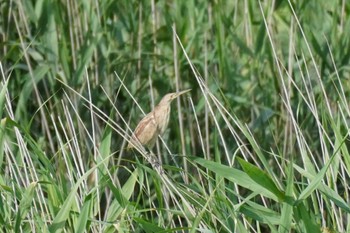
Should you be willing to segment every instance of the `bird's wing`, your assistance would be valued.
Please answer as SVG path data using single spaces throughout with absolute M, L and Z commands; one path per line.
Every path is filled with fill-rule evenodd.
M 134 134 L 140 142 L 142 145 L 146 145 L 150 147 L 152 147 L 156 140 L 159 133 L 158 134 L 158 129 L 154 116 L 153 112 L 147 114 L 139 123 L 136 128 Z

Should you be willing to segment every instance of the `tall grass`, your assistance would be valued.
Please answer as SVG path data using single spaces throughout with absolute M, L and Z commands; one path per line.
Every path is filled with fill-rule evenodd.
M 349 4 L 345 1 L 201 1 L 0 1 L 1 66 L 0 107 L 0 229 L 4 232 L 208 232 L 349 232 L 349 203 L 349 90 Z M 161 161 L 161 168 L 149 162 L 149 153 L 142 148 L 131 151 L 123 150 L 136 123 L 167 93 L 192 88 L 190 95 L 180 98 L 173 104 L 169 128 L 151 153 Z

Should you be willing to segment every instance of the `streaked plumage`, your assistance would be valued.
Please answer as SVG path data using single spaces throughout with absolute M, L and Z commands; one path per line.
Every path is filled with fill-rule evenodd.
M 187 90 L 175 93 L 169 93 L 164 96 L 156 107 L 141 120 L 137 126 L 131 138 L 127 148 L 131 148 L 138 144 L 137 139 L 141 144 L 141 145 L 145 146 L 150 149 L 153 147 L 157 139 L 158 135 L 162 135 L 165 131 L 168 125 L 171 107 L 171 102 L 176 98 L 181 95 L 191 90 L 189 89 Z

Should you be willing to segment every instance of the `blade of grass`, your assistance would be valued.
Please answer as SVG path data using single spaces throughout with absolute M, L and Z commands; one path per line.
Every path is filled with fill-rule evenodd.
M 216 174 L 221 176 L 239 185 L 259 194 L 263 195 L 276 201 L 279 201 L 279 197 L 274 193 L 265 187 L 257 183 L 247 174 L 237 169 L 226 166 L 216 162 L 210 161 L 200 158 L 193 158 L 193 161 L 216 173 Z
M 256 166 L 253 165 L 247 162 L 241 158 L 237 157 L 237 159 L 240 164 L 247 175 L 259 185 L 265 188 L 276 195 L 279 199 L 280 201 L 284 201 L 285 195 L 282 191 L 281 192 L 275 184 L 273 180 L 268 176 L 268 174 L 263 171 Z

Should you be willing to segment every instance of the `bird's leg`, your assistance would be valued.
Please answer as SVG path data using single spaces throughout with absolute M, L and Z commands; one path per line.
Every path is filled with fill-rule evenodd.
M 153 168 L 161 174 L 165 173 L 164 172 L 164 170 L 163 170 L 161 162 L 159 160 L 150 149 L 148 153 L 147 151 L 147 159 L 149 163 L 150 163 Z

